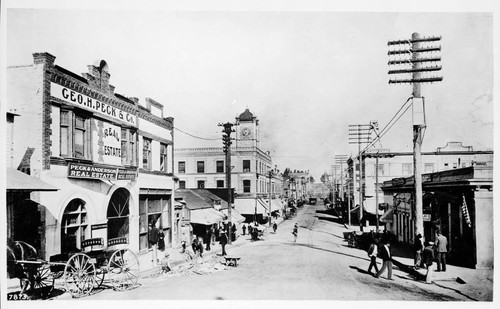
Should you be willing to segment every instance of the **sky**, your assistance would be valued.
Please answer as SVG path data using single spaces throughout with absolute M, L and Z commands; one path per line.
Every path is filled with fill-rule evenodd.
M 421 7 L 413 12 L 391 9 L 373 10 L 373 5 L 345 11 L 330 7 L 270 6 L 263 8 L 236 9 L 232 6 L 208 9 L 204 6 L 184 8 L 157 7 L 155 1 L 139 7 L 127 1 L 117 5 L 90 6 L 52 5 L 42 8 L 28 1 L 24 8 L 8 7 L 4 12 L 4 61 L 7 66 L 31 64 L 33 52 L 48 52 L 56 56 L 56 64 L 78 74 L 86 72 L 88 65 L 103 58 L 109 65 L 110 83 L 116 87 L 115 92 L 129 97 L 152 98 L 164 105 L 164 115 L 174 117 L 176 148 L 222 146 L 219 122 L 231 122 L 247 108 L 259 119 L 262 149 L 270 151 L 273 162 L 282 172 L 285 168 L 308 170 L 318 182 L 323 172 L 330 172 L 336 154 L 357 155 L 358 146 L 348 144 L 348 125 L 376 122 L 383 128 L 411 95 L 411 85 L 393 85 L 388 83 L 388 41 L 409 38 L 416 31 L 423 36 L 440 36 L 443 82 L 422 85 L 422 94 L 425 98 L 427 126 L 422 151 L 432 151 L 452 141 L 458 141 L 477 150 L 493 150 L 493 126 L 494 24 L 492 10 L 471 8 L 458 11 L 456 7 L 448 6 L 449 10 Z M 412 151 L 412 119 L 410 108 L 374 147 L 400 151 Z

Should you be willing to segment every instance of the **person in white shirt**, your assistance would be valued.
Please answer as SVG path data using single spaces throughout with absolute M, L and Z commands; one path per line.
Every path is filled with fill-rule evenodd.
M 371 270 L 373 266 L 375 269 L 375 274 L 372 275 L 375 275 L 379 270 L 376 261 L 376 260 L 378 253 L 378 242 L 379 244 L 378 238 L 374 238 L 368 250 L 368 256 L 370 257 L 371 261 L 367 272 L 371 274 Z
M 393 280 L 392 277 L 392 255 L 390 249 L 389 241 L 385 239 L 384 244 L 384 245 L 380 247 L 380 257 L 382 258 L 383 262 L 382 267 L 379 271 L 374 277 L 379 278 L 386 268 L 388 269 L 388 275 L 387 279 L 389 280 Z

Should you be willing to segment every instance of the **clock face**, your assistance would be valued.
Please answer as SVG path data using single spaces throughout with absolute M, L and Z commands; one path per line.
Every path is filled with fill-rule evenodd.
M 240 133 L 241 137 L 248 138 L 246 137 L 250 137 L 251 133 L 251 129 L 247 127 L 246 127 L 242 129 Z

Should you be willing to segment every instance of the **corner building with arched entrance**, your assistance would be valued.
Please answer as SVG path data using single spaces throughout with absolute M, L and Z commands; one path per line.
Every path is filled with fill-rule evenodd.
M 109 84 L 110 75 L 107 63 L 103 60 L 87 66 L 89 72 L 78 75 L 55 64 L 55 57 L 47 53 L 34 53 L 34 64 L 23 66 L 9 67 L 7 71 L 7 106 L 18 114 L 13 132 L 13 166 L 28 165 L 30 174 L 57 188 L 57 192 L 32 192 L 30 199 L 36 203 L 39 226 L 30 228 L 37 240 L 40 257 L 47 259 L 52 255 L 80 249 L 83 240 L 91 238 L 104 238 L 104 244 L 111 245 L 118 239 L 126 241 L 128 247 L 135 252 L 144 253 L 148 251 L 148 224 L 155 224 L 165 232 L 166 247 L 171 246 L 174 238 L 172 226 L 174 193 L 173 160 L 173 118 L 163 116 L 163 105 L 150 98 L 144 100 L 115 93 L 115 87 Z M 24 218 L 13 218 L 13 223 Z

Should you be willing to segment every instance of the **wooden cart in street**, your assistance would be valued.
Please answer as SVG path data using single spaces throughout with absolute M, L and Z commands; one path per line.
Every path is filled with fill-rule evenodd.
M 106 277 L 110 285 L 116 290 L 126 290 L 137 286 L 139 275 L 139 261 L 135 253 L 127 248 L 108 249 L 112 247 L 129 244 L 127 238 L 121 237 L 109 240 L 106 248 L 102 238 L 93 238 L 82 241 L 82 251 L 68 252 L 51 256 L 48 261 L 38 259 L 36 250 L 31 245 L 19 241 L 11 242 L 8 246 L 8 270 L 10 275 L 20 279 L 21 293 L 38 293 L 50 294 L 54 286 L 54 280 L 61 278 L 67 291 L 74 297 L 80 297 L 88 295 L 95 289 L 102 285 Z

